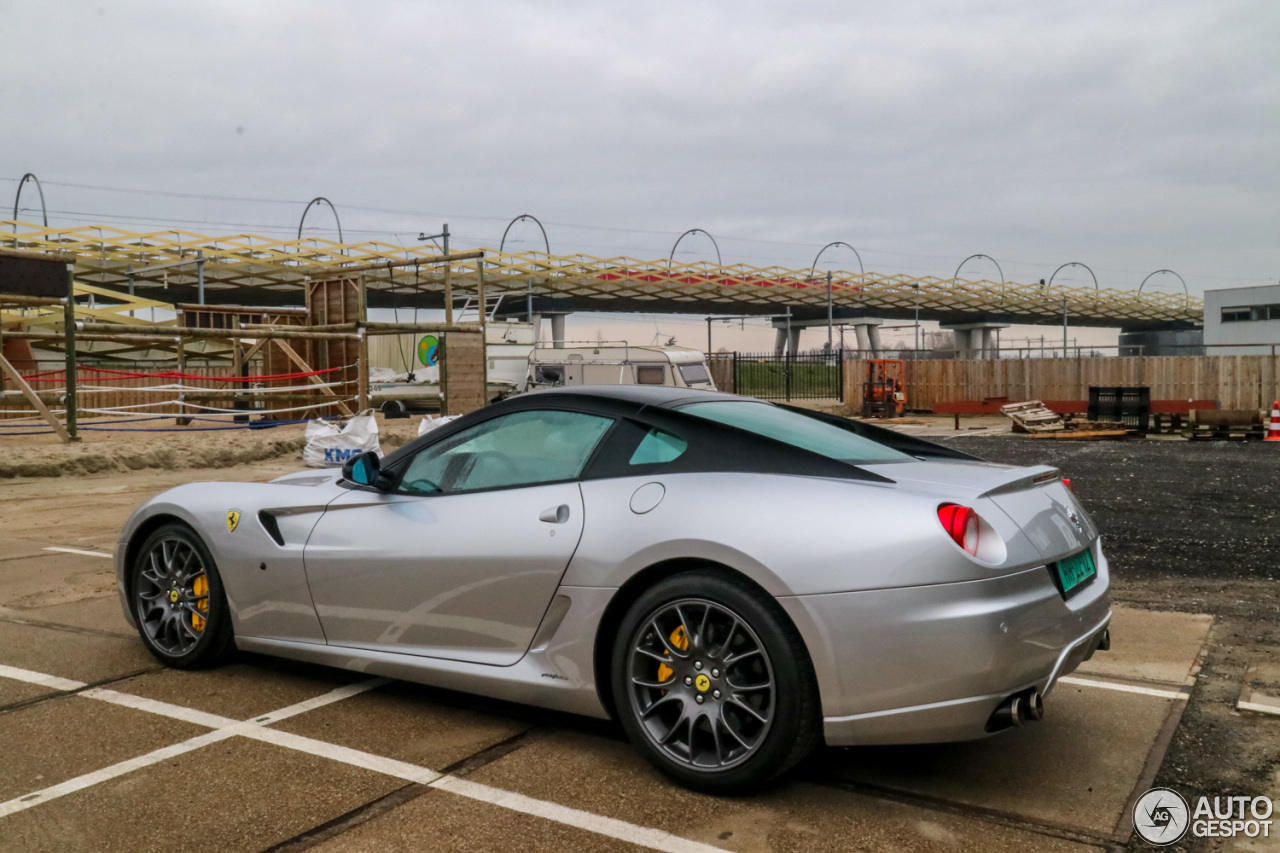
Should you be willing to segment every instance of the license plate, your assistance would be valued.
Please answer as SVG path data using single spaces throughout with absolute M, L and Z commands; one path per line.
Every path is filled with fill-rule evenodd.
M 1091 551 L 1087 549 L 1056 562 L 1053 568 L 1060 589 L 1064 597 L 1069 597 L 1081 587 L 1089 582 L 1097 573 Z

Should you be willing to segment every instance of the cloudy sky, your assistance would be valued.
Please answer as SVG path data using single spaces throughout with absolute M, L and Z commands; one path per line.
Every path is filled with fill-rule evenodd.
M 1089 264 L 1103 287 L 1134 288 L 1153 270 L 1180 272 L 1191 291 L 1277 282 L 1280 268 L 1280 3 L 1219 0 L 1043 3 L 966 0 L 881 3 L 469 2 L 231 2 L 0 0 L 0 202 L 8 219 L 20 176 L 33 171 L 43 182 L 51 223 L 292 235 L 308 199 L 324 195 L 336 204 L 346 238 L 408 242 L 448 221 L 457 246 L 495 246 L 512 217 L 529 212 L 545 223 L 553 252 L 664 258 L 681 231 L 697 227 L 714 235 L 725 261 L 807 268 L 821 245 L 840 239 L 856 247 L 868 271 L 950 277 L 966 255 L 995 257 L 1010 280 L 1035 281 L 1069 260 Z M 697 343 L 701 321 L 653 317 L 643 323 Z M 542 249 L 541 236 L 527 221 L 512 228 L 508 248 Z M 712 242 L 699 235 L 682 241 L 678 258 L 715 259 Z M 313 208 L 306 233 L 336 237 L 332 216 Z M 827 252 L 820 267 L 857 269 L 851 251 Z M 20 219 L 38 221 L 38 198 L 27 185 Z M 987 261 L 970 261 L 964 277 L 997 277 Z M 1161 274 L 1146 286 L 1180 288 L 1175 278 Z

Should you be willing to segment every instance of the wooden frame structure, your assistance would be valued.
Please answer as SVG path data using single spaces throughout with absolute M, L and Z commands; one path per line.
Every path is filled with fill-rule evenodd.
M 78 341 L 111 341 L 134 349 L 173 348 L 180 373 L 184 370 L 188 345 L 196 341 L 225 343 L 235 376 L 240 376 L 255 357 L 272 358 L 272 371 L 310 373 L 335 367 L 346 381 L 357 383 L 355 412 L 316 374 L 305 378 L 317 387 L 315 393 L 288 395 L 289 402 L 314 400 L 335 406 L 347 417 L 369 407 L 368 336 L 412 333 L 429 334 L 479 336 L 479 390 L 469 389 L 474 380 L 449 388 L 447 357 L 441 363 L 442 412 L 450 414 L 451 402 L 460 395 L 468 401 L 463 408 L 472 408 L 472 396 L 483 400 L 487 372 L 483 346 L 486 317 L 482 311 L 477 323 L 454 323 L 450 309 L 444 322 L 384 323 L 367 321 L 365 269 L 344 269 L 341 277 L 306 278 L 307 309 L 269 309 L 244 307 L 178 304 L 176 324 L 143 322 L 131 317 L 129 322 L 75 319 L 79 307 L 72 300 L 0 294 L 0 308 L 35 310 L 41 325 L 50 325 L 52 308 L 62 309 L 62 330 L 42 329 L 0 332 L 0 344 L 5 336 L 43 342 L 60 341 L 66 353 L 67 394 L 63 397 L 36 392 L 1 355 L 0 374 L 7 376 L 34 407 L 66 441 L 74 439 L 76 415 L 75 382 Z M 403 263 L 445 265 L 446 292 L 451 275 L 447 269 L 460 260 L 481 260 L 477 274 L 478 293 L 484 297 L 483 252 L 470 252 Z M 178 423 L 187 423 L 182 405 L 187 399 L 243 397 L 239 388 L 210 388 L 188 398 L 180 392 Z M 66 428 L 49 412 L 47 401 L 66 404 Z
M 465 264 L 475 253 L 454 253 L 446 264 L 434 245 L 404 247 L 376 241 L 346 244 L 317 239 L 281 240 L 248 234 L 214 237 L 177 230 L 141 234 L 103 226 L 60 229 L 10 221 L 15 234 L 0 237 L 18 248 L 41 252 L 64 252 L 74 256 L 77 277 L 84 283 L 122 291 L 131 283 L 141 288 L 165 283 L 195 288 L 196 274 L 187 267 L 165 267 L 200 256 L 203 286 L 212 291 L 236 289 L 240 300 L 276 304 L 303 290 L 306 280 L 364 275 L 367 289 L 383 298 L 442 299 L 447 311 L 453 305 L 449 295 L 454 287 L 478 288 L 480 274 L 487 267 L 494 288 L 540 298 L 583 300 L 603 310 L 676 310 L 682 303 L 701 311 L 718 305 L 737 313 L 747 308 L 775 314 L 782 305 L 824 313 L 827 304 L 872 315 L 954 321 L 968 317 L 997 317 L 1003 322 L 1039 324 L 1058 323 L 1066 311 L 1073 325 L 1135 327 L 1201 323 L 1204 302 L 1185 294 L 997 282 L 839 271 L 829 280 L 811 270 L 626 258 L 485 251 L 483 263 Z

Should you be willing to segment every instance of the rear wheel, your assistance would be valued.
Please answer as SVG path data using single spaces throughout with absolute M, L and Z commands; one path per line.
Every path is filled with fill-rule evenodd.
M 689 787 L 717 794 L 751 789 L 788 770 L 814 747 L 819 733 L 818 698 L 810 659 L 796 631 L 772 599 L 741 579 L 724 572 L 701 570 L 668 577 L 641 595 L 628 611 L 616 640 L 612 666 L 615 707 L 628 736 L 656 767 Z
M 163 525 L 149 535 L 137 553 L 130 578 L 131 602 L 140 636 L 150 652 L 164 664 L 178 668 L 193 668 L 215 665 L 227 657 L 234 647 L 233 636 L 228 607 L 220 577 L 213 559 L 197 534 L 184 524 Z

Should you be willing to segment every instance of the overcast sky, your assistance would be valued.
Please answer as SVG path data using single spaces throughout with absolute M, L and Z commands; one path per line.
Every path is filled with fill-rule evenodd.
M 553 252 L 662 258 L 682 231 L 697 227 L 714 234 L 725 261 L 807 268 L 820 246 L 838 239 L 855 245 L 868 271 L 950 277 L 968 254 L 992 255 L 1010 280 L 1035 281 L 1069 260 L 1089 264 L 1103 287 L 1134 288 L 1153 270 L 1180 272 L 1191 291 L 1280 281 L 1280 2 L 1147 2 L 641 3 L 598 2 L 175 2 L 0 0 L 0 202 L 8 219 L 20 176 L 33 171 L 43 182 L 51 225 L 113 224 L 144 230 L 170 225 L 211 234 L 293 235 L 307 200 L 322 194 L 335 203 L 347 238 L 406 242 L 449 221 L 457 246 L 496 246 L 511 217 L 529 212 L 545 223 Z M 512 228 L 508 249 L 542 249 L 538 229 L 524 222 Z M 711 242 L 699 235 L 681 242 L 679 259 L 715 259 Z M 305 233 L 337 237 L 328 210 L 311 209 Z M 852 253 L 840 247 L 825 254 L 821 267 L 857 269 Z M 27 185 L 20 219 L 39 221 L 38 196 Z M 998 277 L 982 260 L 966 263 L 963 277 Z M 1161 274 L 1146 286 L 1180 288 L 1175 278 Z M 1083 284 L 1088 275 L 1073 267 L 1062 275 Z

